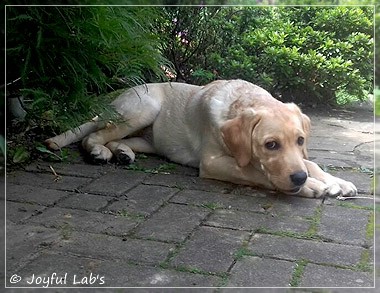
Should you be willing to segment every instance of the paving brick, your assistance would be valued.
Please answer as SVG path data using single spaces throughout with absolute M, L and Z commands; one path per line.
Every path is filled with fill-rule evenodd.
M 140 185 L 135 188 L 131 190 L 122 197 L 107 207 L 107 210 L 114 211 L 124 211 L 137 214 L 148 215 L 156 210 L 165 202 L 179 190 L 175 188 L 169 188 L 160 186 Z
M 336 206 L 353 207 L 362 207 L 373 210 L 375 209 L 375 197 L 372 195 L 363 195 L 366 198 L 358 198 L 360 197 L 343 200 L 339 200 L 335 198 L 330 197 L 326 197 L 324 203 L 325 206 Z M 362 195 L 358 195 L 361 196 L 363 196 Z
M 7 175 L 7 183 L 17 184 L 22 185 L 26 185 L 42 187 L 50 189 L 55 189 L 62 190 L 73 191 L 80 188 L 81 186 L 85 185 L 91 181 L 91 179 L 87 178 L 68 176 L 61 176 L 59 180 L 54 180 L 55 178 L 53 174 L 49 174 L 32 172 L 17 171 Z
M 233 262 L 234 260 L 234 254 L 241 246 L 244 241 L 248 239 L 249 233 L 247 232 L 207 227 L 200 227 L 180 251 L 173 259 L 171 263 L 177 267 L 196 268 L 207 272 L 220 273 L 226 272 Z
M 170 175 L 161 174 L 157 174 L 148 178 L 144 182 L 145 184 L 166 186 L 169 187 L 175 187 L 181 189 L 188 189 L 209 191 L 220 192 L 224 193 L 232 190 L 236 186 L 230 183 L 220 181 L 216 180 L 203 179 L 199 177 L 185 176 L 180 175 L 176 174 Z
M 32 255 L 44 249 L 47 249 L 61 238 L 57 230 L 38 226 L 29 225 L 18 225 L 8 222 L 6 227 L 7 239 L 8 240 L 6 244 L 7 272 L 11 274 L 11 275 L 15 273 L 18 268 L 25 265 L 26 261 L 30 259 Z
M 96 194 L 101 194 L 119 196 L 123 194 L 130 189 L 134 187 L 143 181 L 147 174 L 140 172 L 119 169 L 117 172 L 108 173 L 100 178 L 96 179 L 84 188 L 81 191 Z
M 42 188 L 37 186 L 21 185 L 17 185 L 9 183 L 7 186 L 7 200 L 37 204 L 49 206 L 55 204 L 59 200 L 69 195 L 70 193 L 64 191 Z
M 172 174 L 177 174 L 189 176 L 198 176 L 199 171 L 198 168 L 194 168 L 174 163 L 163 157 L 152 155 L 150 155 L 142 159 L 137 156 L 135 163 L 136 166 L 144 170 L 151 170 L 160 173 L 165 174 L 163 173 Z
M 115 170 L 115 166 L 110 164 L 104 165 L 79 164 L 74 164 L 63 162 L 56 163 L 48 162 L 37 162 L 39 163 L 34 163 L 26 167 L 25 170 L 31 172 L 43 172 L 52 174 L 52 170 L 50 169 L 50 165 L 58 175 L 64 175 L 84 177 L 93 178 L 97 178 L 107 173 Z
M 211 192 L 207 192 L 196 190 L 183 190 L 174 196 L 169 202 L 177 203 L 188 204 L 200 206 L 206 206 L 211 205 L 217 207 L 228 209 L 248 210 L 258 212 L 264 212 L 266 207 L 271 203 L 270 199 L 265 197 L 259 196 L 255 196 L 255 193 L 251 195 L 242 195 L 225 193 Z
M 347 140 L 346 136 L 341 136 L 336 133 L 335 132 L 334 136 L 329 136 L 324 133 L 320 136 L 312 132 L 313 133 L 311 137 L 310 138 L 308 145 L 310 149 L 335 151 L 339 153 L 346 152 L 352 152 L 357 144 L 358 144 L 357 140 Z M 342 133 L 344 129 L 339 129 L 339 132 Z M 340 143 L 336 144 L 338 140 Z
M 191 232 L 206 216 L 210 211 L 206 209 L 189 206 L 170 204 L 162 208 L 149 219 L 140 225 L 136 234 L 139 237 L 154 239 L 165 241 L 173 241 L 180 242 L 184 240 Z
M 142 263 L 154 264 L 156 265 L 165 260 L 168 255 L 176 247 L 172 244 L 137 239 L 123 238 L 101 234 L 84 233 L 74 232 L 69 237 L 69 239 L 62 241 L 60 246 L 55 247 L 54 250 L 61 252 L 84 256 L 94 258 L 108 260 L 128 261 Z
M 351 270 L 312 264 L 308 264 L 305 269 L 300 285 L 302 287 L 370 287 L 374 286 L 374 282 L 373 273 L 369 273 L 353 271 Z
M 33 215 L 37 214 L 43 211 L 46 207 L 40 205 L 25 203 L 10 202 L 6 202 L 6 212 L 7 220 L 14 222 L 14 223 L 22 221 L 29 218 Z
M 266 214 L 242 211 L 226 210 L 216 210 L 214 214 L 211 215 L 205 223 L 205 225 L 242 230 L 254 231 L 260 228 L 264 228 L 273 231 L 285 231 L 302 233 L 307 231 L 310 225 L 310 224 L 307 220 L 297 217 L 281 217 L 271 214 Z
M 109 197 L 105 196 L 88 194 L 80 193 L 74 193 L 69 196 L 58 203 L 57 206 L 61 207 L 77 209 L 80 209 L 92 211 L 98 211 L 102 208 L 106 206 L 108 202 L 114 199 L 114 197 Z
M 217 286 L 221 279 L 214 276 L 208 276 L 191 273 L 179 272 L 172 270 L 146 266 L 129 264 L 124 261 L 111 261 L 94 259 L 49 253 L 44 253 L 31 264 L 28 265 L 18 273 L 22 277 L 22 281 L 17 285 L 22 286 L 33 286 L 26 283 L 32 281 L 33 274 L 35 275 L 34 280 L 39 276 L 51 276 L 54 272 L 57 276 L 66 281 L 61 287 L 70 287 L 74 286 L 89 287 L 188 287 L 192 287 Z M 93 278 L 94 284 L 77 284 L 85 277 L 90 278 L 90 274 Z M 53 287 L 58 287 L 57 282 L 53 282 Z
M 249 249 L 256 255 L 273 257 L 288 260 L 296 260 L 305 259 L 317 263 L 322 263 L 349 266 L 355 265 L 359 263 L 362 253 L 364 249 L 360 247 L 324 242 L 313 240 L 305 240 L 271 235 L 255 234 L 252 239 L 249 245 Z
M 314 215 L 315 209 L 317 207 L 321 204 L 321 201 L 293 196 L 288 196 L 283 194 L 271 193 L 263 193 L 265 192 L 249 189 L 242 189 L 247 191 L 240 192 L 236 194 L 236 189 L 232 193 L 225 194 L 223 193 L 205 192 L 194 190 L 184 190 L 175 195 L 170 201 L 177 203 L 182 203 L 200 205 L 207 205 L 211 204 L 217 207 L 228 209 L 235 209 L 244 211 L 263 212 L 269 213 L 275 216 L 284 217 L 309 217 Z
M 255 257 L 245 256 L 234 265 L 230 273 L 231 274 L 227 286 L 230 287 L 288 287 L 291 280 L 293 271 L 295 267 L 295 263 L 287 261 L 271 259 L 266 259 Z
M 351 171 L 331 171 L 330 173 L 335 176 L 354 183 L 357 188 L 359 193 L 368 194 L 374 193 L 373 192 L 373 182 L 370 174 L 362 173 L 358 171 L 353 172 Z
M 356 157 L 354 153 L 350 151 L 351 152 L 338 152 L 334 150 L 318 150 L 311 148 L 308 152 L 308 156 L 310 160 L 316 163 L 321 166 L 326 166 L 343 167 L 347 168 L 354 167 L 359 167 L 356 161 Z
M 361 210 L 336 206 L 324 206 L 320 224 L 320 230 L 319 234 L 324 237 L 332 240 L 336 242 L 357 245 L 366 245 L 368 241 L 366 239 L 366 227 L 369 221 L 370 210 Z
M 62 233 L 69 233 L 72 231 L 84 231 L 96 233 L 104 233 L 120 235 L 125 235 L 138 224 L 138 220 L 129 218 L 121 215 L 114 215 L 87 211 L 55 207 L 48 209 L 42 213 L 29 219 L 30 222 L 36 223 L 50 227 L 62 229 Z
M 316 208 L 321 205 L 321 200 L 294 196 L 283 195 L 281 194 L 271 201 L 271 205 L 267 206 L 266 210 L 274 215 L 282 217 L 310 217 L 314 216 Z

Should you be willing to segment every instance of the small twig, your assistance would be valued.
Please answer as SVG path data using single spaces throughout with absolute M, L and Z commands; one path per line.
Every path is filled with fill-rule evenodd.
M 60 180 L 61 178 L 61 176 L 57 174 L 53 167 L 50 165 L 49 166 L 55 177 L 54 180 L 56 182 Z
M 346 200 L 355 199 L 369 199 L 373 200 L 373 198 L 371 197 L 359 196 L 347 197 L 341 196 L 337 196 L 336 199 L 338 200 L 342 200 L 342 201 Z

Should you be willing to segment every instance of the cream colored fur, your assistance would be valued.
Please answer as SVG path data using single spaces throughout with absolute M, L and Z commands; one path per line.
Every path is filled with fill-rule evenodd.
M 325 172 L 314 163 L 308 160 L 306 147 L 310 129 L 310 120 L 296 105 L 283 103 L 275 99 L 265 90 L 248 82 L 240 80 L 220 81 L 213 82 L 205 86 L 197 86 L 179 83 L 160 83 L 138 86 L 128 90 L 117 98 L 112 104 L 124 119 L 123 123 L 105 125 L 96 119 L 81 126 L 75 131 L 69 131 L 45 141 L 50 149 L 58 149 L 83 138 L 82 145 L 95 161 L 107 162 L 114 157 L 121 162 L 130 163 L 135 159 L 135 152 L 156 153 L 164 156 L 175 162 L 199 168 L 201 177 L 266 188 L 307 197 L 321 197 L 327 194 L 349 196 L 357 194 L 355 186 L 351 183 L 333 176 Z

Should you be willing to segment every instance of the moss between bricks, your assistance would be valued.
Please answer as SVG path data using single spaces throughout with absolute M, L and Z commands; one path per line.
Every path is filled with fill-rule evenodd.
M 348 208 L 363 210 L 372 210 L 370 211 L 374 210 L 374 207 L 372 206 L 362 206 L 347 202 L 341 202 L 341 201 L 337 203 L 338 206 Z
M 295 262 L 295 268 L 293 272 L 291 281 L 290 282 L 290 286 L 293 287 L 298 287 L 300 283 L 302 277 L 306 266 L 308 263 L 308 261 L 304 259 L 302 259 Z
M 58 228 L 60 228 L 60 232 L 63 239 L 65 240 L 69 240 L 71 237 L 73 229 L 71 225 L 69 223 L 65 222 Z
M 130 219 L 135 220 L 141 221 L 145 219 L 146 217 L 145 215 L 136 213 L 131 213 L 124 209 L 117 211 L 116 215 Z
M 369 250 L 364 250 L 361 255 L 361 258 L 358 264 L 354 267 L 352 269 L 356 271 L 371 272 L 373 272 L 373 268 L 371 264 L 370 263 L 370 257 Z
M 305 234 L 312 236 L 316 236 L 319 229 L 322 213 L 322 209 L 323 209 L 322 205 L 319 205 L 315 210 L 313 216 L 308 218 L 309 222 L 310 222 L 310 226 L 308 230 Z
M 374 238 L 375 220 L 374 214 L 372 211 L 369 216 L 368 225 L 367 223 L 366 232 L 366 239 L 369 240 L 373 239 Z

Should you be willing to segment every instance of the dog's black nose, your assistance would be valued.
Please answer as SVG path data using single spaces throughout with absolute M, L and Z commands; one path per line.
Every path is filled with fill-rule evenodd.
M 295 173 L 291 175 L 290 174 L 290 178 L 293 184 L 297 186 L 300 186 L 304 184 L 308 176 L 306 172 L 302 171 Z

